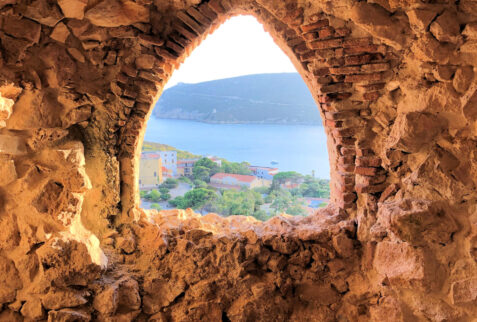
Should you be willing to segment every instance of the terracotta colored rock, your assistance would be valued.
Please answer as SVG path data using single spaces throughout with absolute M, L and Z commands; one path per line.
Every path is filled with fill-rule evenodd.
M 1 91 L 0 92 L 0 121 L 5 120 L 6 120 L 11 116 L 12 112 L 12 108 L 14 104 L 14 100 L 3 97 Z
M 63 17 L 63 16 L 58 8 L 55 3 L 50 3 L 45 0 L 36 0 L 27 6 L 26 12 L 24 13 L 25 17 L 29 18 L 42 24 L 46 25 L 50 27 L 54 27 Z
M 79 322 L 87 322 L 91 321 L 91 315 L 86 312 L 78 310 L 65 309 L 57 311 L 53 310 L 48 312 L 48 322 L 74 322 L 72 321 Z
M 437 12 L 433 10 L 419 9 L 411 9 L 406 12 L 407 15 L 412 28 L 418 32 L 421 33 L 425 32 L 433 19 L 437 16 Z
M 30 41 L 33 43 L 37 43 L 40 38 L 41 29 L 41 25 L 32 21 L 28 19 L 21 19 L 10 16 L 7 16 L 4 21 L 4 31 L 10 35 L 16 38 L 22 38 Z
M 471 278 L 464 280 L 458 281 L 452 284 L 452 297 L 453 303 L 458 304 L 471 303 L 477 301 L 477 278 Z
M 7 185 L 17 179 L 17 174 L 14 162 L 13 160 L 1 160 L 0 158 L 0 178 L 2 178 L 0 181 L 0 186 L 5 185 Z
M 389 137 L 389 145 L 402 150 L 402 151 L 415 152 L 424 148 L 430 144 L 442 130 L 445 125 L 439 118 L 433 115 L 423 113 L 413 112 L 411 113 L 399 115 L 394 124 Z
M 80 306 L 88 302 L 84 297 L 84 293 L 71 290 L 52 290 L 42 297 L 42 303 L 45 308 L 49 310 L 55 310 L 64 308 L 68 308 Z
M 460 27 L 457 21 L 455 14 L 448 10 L 447 10 L 442 14 L 432 23 L 430 27 L 430 31 L 434 36 L 437 39 L 442 42 L 456 42 L 457 38 L 460 34 Z
M 55 27 L 50 35 L 50 39 L 51 38 L 62 43 L 65 43 L 70 33 L 68 29 L 64 23 L 58 23 Z
M 58 0 L 58 4 L 60 7 L 63 13 L 66 18 L 73 18 L 81 20 L 84 16 L 84 12 L 85 8 L 89 1 L 85 0 Z
M 116 27 L 126 25 L 130 25 L 139 22 L 149 22 L 149 11 L 144 7 L 132 1 L 123 1 L 114 0 L 110 1 L 103 1 L 87 11 L 84 17 L 97 26 L 108 27 Z
M 0 135 L 0 153 L 8 154 L 13 155 L 23 155 L 27 153 L 26 147 L 25 143 L 21 137 L 6 135 Z
M 453 85 L 456 91 L 462 94 L 466 92 L 470 85 L 474 77 L 473 67 L 469 66 L 464 66 L 466 67 L 458 68 L 457 70 L 454 77 L 453 81 Z
M 1 256 L 0 259 L 0 303 L 2 304 L 12 302 L 14 301 L 16 295 L 16 291 L 22 287 L 22 282 L 20 278 L 17 270 L 14 264 L 11 260 Z
M 43 318 L 45 314 L 41 303 L 40 300 L 36 299 L 31 299 L 33 300 L 29 300 L 22 306 L 21 313 L 22 315 L 27 318 L 33 320 L 39 320 Z

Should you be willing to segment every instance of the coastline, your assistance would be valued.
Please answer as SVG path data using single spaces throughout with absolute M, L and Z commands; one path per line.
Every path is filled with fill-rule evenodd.
M 153 114 L 150 116 L 159 120 L 172 120 L 185 121 L 201 123 L 205 124 L 218 125 L 269 125 L 292 126 L 298 125 L 303 126 L 318 126 L 323 127 L 323 123 L 297 122 L 290 123 L 282 122 L 261 122 L 257 121 L 237 122 L 213 121 L 185 118 L 160 117 L 158 117 Z

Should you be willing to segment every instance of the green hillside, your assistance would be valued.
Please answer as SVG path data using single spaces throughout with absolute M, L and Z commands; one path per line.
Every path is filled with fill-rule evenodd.
M 142 151 L 177 151 L 177 158 L 180 159 L 191 159 L 198 158 L 202 157 L 200 155 L 196 155 L 186 151 L 179 150 L 169 145 L 152 142 L 144 141 L 142 147 Z
M 159 118 L 166 118 L 192 120 L 214 123 L 261 123 L 284 124 L 321 124 L 320 116 L 315 102 L 301 76 L 296 73 L 281 73 L 279 74 L 258 74 L 193 84 L 185 84 L 181 83 L 165 91 L 155 106 L 154 115 Z

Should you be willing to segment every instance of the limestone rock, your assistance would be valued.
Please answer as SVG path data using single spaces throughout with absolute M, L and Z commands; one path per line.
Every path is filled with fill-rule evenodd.
M 112 0 L 108 1 L 103 1 L 87 11 L 85 17 L 95 25 L 105 27 L 117 27 L 125 25 L 130 25 L 139 22 L 149 22 L 149 10 L 145 7 L 138 4 L 132 1 L 125 1 Z
M 452 297 L 453 303 L 458 304 L 471 303 L 477 301 L 477 278 L 471 278 L 464 280 L 458 281 L 452 284 Z
M 462 94 L 466 92 L 468 89 L 474 77 L 473 67 L 471 66 L 466 66 L 464 67 L 458 68 L 453 79 L 453 85 L 456 91 Z
M 42 297 L 41 301 L 44 307 L 49 310 L 55 310 L 65 308 L 70 308 L 80 306 L 88 302 L 84 297 L 84 293 L 79 292 L 70 290 L 61 290 L 52 290 Z
M 442 42 L 456 42 L 460 33 L 460 27 L 458 23 L 457 16 L 449 10 L 445 10 L 443 14 L 438 17 L 431 25 L 430 30 L 433 35 L 437 39 Z
M 387 242 L 382 242 L 377 245 L 374 263 L 374 267 L 378 273 L 386 277 L 394 284 L 402 283 L 407 284 L 415 282 L 422 282 L 426 277 L 426 264 L 422 250 L 413 248 L 412 246 L 407 243 L 395 243 L 385 241 Z
M 0 186 L 7 185 L 17 179 L 17 174 L 14 162 L 13 160 L 1 160 L 0 158 L 0 178 L 1 178 L 0 182 Z
M 107 285 L 105 289 L 101 291 L 96 295 L 94 299 L 93 306 L 96 310 L 102 314 L 107 315 L 113 315 L 116 311 L 118 307 L 118 301 L 119 303 L 118 294 L 118 288 L 116 284 L 111 285 Z
M 54 27 L 63 17 L 58 7 L 53 3 L 51 3 L 46 0 L 35 0 L 30 4 L 28 5 L 26 10 L 24 16 L 45 25 L 50 27 Z
M 11 117 L 12 112 L 12 108 L 14 104 L 14 101 L 11 99 L 7 99 L 9 98 L 2 97 L 1 90 L 0 93 L 0 121 L 6 120 Z
M 23 155 L 27 153 L 26 146 L 24 141 L 21 137 L 8 135 L 0 135 L 0 154 L 19 155 Z
M 28 319 L 34 320 L 38 320 L 42 319 L 44 315 L 44 311 L 41 303 L 40 300 L 36 299 L 32 299 L 27 301 L 26 301 L 21 310 L 21 314 Z
M 68 29 L 65 24 L 61 22 L 57 24 L 50 35 L 50 39 L 51 38 L 59 42 L 64 43 L 68 37 L 70 33 Z
M 76 48 L 67 48 L 68 53 L 76 60 L 81 63 L 85 63 L 85 58 L 81 51 Z
M 386 10 L 379 6 L 374 4 L 370 4 L 363 2 L 359 2 L 353 6 L 351 13 L 351 17 L 353 21 L 366 30 L 372 35 L 384 41 L 384 42 L 397 49 L 401 49 L 405 42 L 404 31 L 404 24 L 401 22 L 392 18 Z
M 0 256 L 0 304 L 8 303 L 14 301 L 16 295 L 16 291 L 22 287 L 22 282 L 20 278 L 17 270 L 14 264 L 10 259 Z
M 426 147 L 435 140 L 437 135 L 443 130 L 445 123 L 437 117 L 431 114 L 413 112 L 405 114 L 400 114 L 395 121 L 388 139 L 389 146 L 403 151 L 416 152 Z
M 427 33 L 422 37 L 413 43 L 412 47 L 412 51 L 416 56 L 416 58 L 421 59 L 428 62 L 436 62 L 440 64 L 447 64 L 449 60 L 449 57 L 453 49 L 447 45 L 442 44 L 433 37 Z
M 427 29 L 431 22 L 437 14 L 437 12 L 433 10 L 419 9 L 414 9 L 406 11 L 412 29 L 420 33 L 424 33 Z
M 72 18 L 76 19 L 81 20 L 84 18 L 84 12 L 85 8 L 89 1 L 85 0 L 58 0 L 58 4 L 60 7 L 63 13 L 66 18 Z
M 477 23 L 473 22 L 475 23 L 470 23 L 466 25 L 462 33 L 462 35 L 463 35 L 470 39 L 477 39 Z
M 4 20 L 4 32 L 16 38 L 20 38 L 28 40 L 34 43 L 38 43 L 40 37 L 41 29 L 41 25 L 28 19 L 22 19 L 16 18 L 12 16 L 6 16 Z
M 61 128 L 39 128 L 31 132 L 30 136 L 27 140 L 26 143 L 31 150 L 35 151 L 51 145 L 55 143 L 63 138 L 68 135 L 68 131 Z
M 57 322 L 55 321 L 62 322 L 87 322 L 91 321 L 91 315 L 86 312 L 79 310 L 64 309 L 57 311 L 53 310 L 48 312 L 48 322 Z

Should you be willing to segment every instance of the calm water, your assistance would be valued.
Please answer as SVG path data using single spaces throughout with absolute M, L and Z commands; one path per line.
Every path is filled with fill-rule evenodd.
M 245 124 L 209 124 L 189 121 L 158 119 L 152 116 L 149 120 L 145 140 L 170 145 L 182 150 L 188 151 L 200 155 L 215 155 L 236 162 L 246 161 L 254 165 L 273 166 L 269 163 L 273 160 L 280 162 L 276 166 L 282 171 L 295 171 L 305 174 L 310 174 L 315 170 L 315 177 L 329 179 L 329 163 L 324 128 L 320 126 L 292 125 L 267 125 Z

